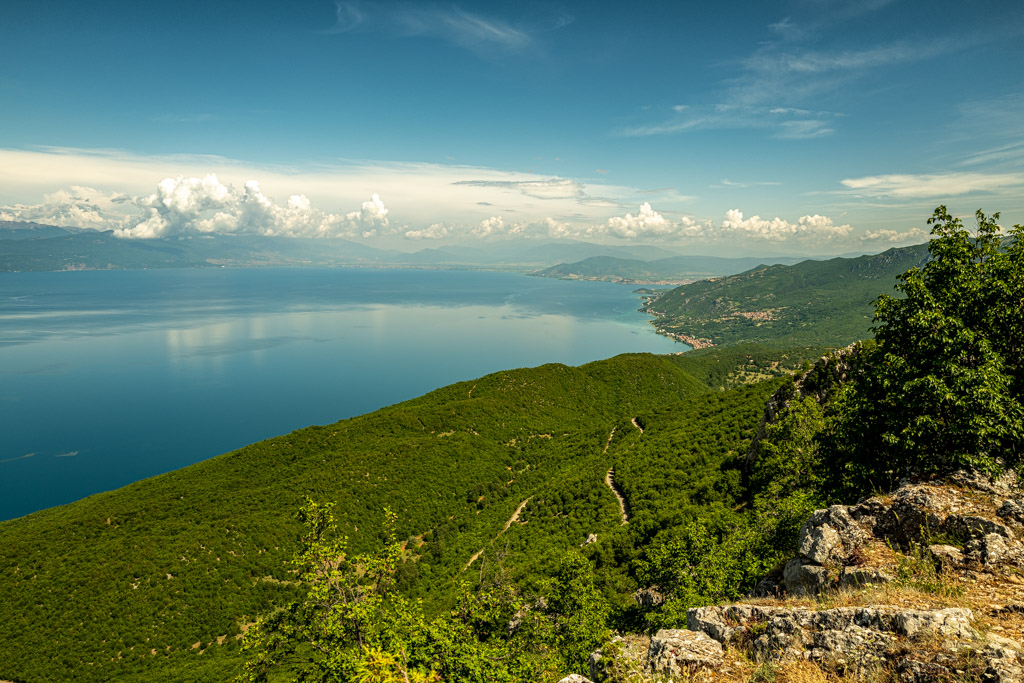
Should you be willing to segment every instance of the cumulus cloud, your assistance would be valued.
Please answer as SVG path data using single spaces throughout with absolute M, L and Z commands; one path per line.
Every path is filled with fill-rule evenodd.
M 248 180 L 241 190 L 219 181 L 216 175 L 211 174 L 201 178 L 166 178 L 159 183 L 155 193 L 136 202 L 147 213 L 142 221 L 114 230 L 117 237 L 146 239 L 186 234 L 254 234 L 268 236 L 308 237 L 369 236 L 388 224 L 388 210 L 376 193 L 356 211 L 341 216 L 316 210 L 305 195 L 292 195 L 285 206 L 278 205 L 262 191 L 258 181 Z
M 782 218 L 762 219 L 758 214 L 745 219 L 743 212 L 737 209 L 732 209 L 726 212 L 725 219 L 714 229 L 719 233 L 736 235 L 769 241 L 780 241 L 795 237 L 808 237 L 828 239 L 848 236 L 853 228 L 849 224 L 836 225 L 831 218 L 817 214 L 801 216 L 795 224 Z
M 248 234 L 297 237 L 372 236 L 388 226 L 388 211 L 379 195 L 375 194 L 356 211 L 341 215 L 324 212 L 314 207 L 305 195 L 292 195 L 283 206 L 264 193 L 256 180 L 246 181 L 240 189 L 231 184 L 221 182 L 214 173 L 201 177 L 166 178 L 159 182 L 154 193 L 140 197 L 100 191 L 89 187 L 77 186 L 44 195 L 42 203 L 32 205 L 18 204 L 0 207 L 0 220 L 32 221 L 52 225 L 110 230 L 119 238 L 149 239 L 187 234 Z
M 474 236 L 482 238 L 498 235 L 505 234 L 507 229 L 504 219 L 500 216 L 492 216 L 480 222 L 477 226 L 473 228 L 471 232 Z
M 122 212 L 125 206 L 133 200 L 125 194 L 103 192 L 93 188 L 81 186 L 72 187 L 45 194 L 43 203 L 34 205 L 16 204 L 0 208 L 0 220 L 29 221 L 65 227 L 80 227 L 104 230 L 109 229 L 111 216 Z
M 676 229 L 671 222 L 652 209 L 650 203 L 644 202 L 635 216 L 629 213 L 621 217 L 616 216 L 609 219 L 606 225 L 607 232 L 618 237 L 631 238 L 644 236 L 661 237 L 674 233 Z
M 403 234 L 404 237 L 410 239 L 424 239 L 437 240 L 446 238 L 453 234 L 454 230 L 453 226 L 439 223 L 435 223 L 423 229 L 406 230 Z

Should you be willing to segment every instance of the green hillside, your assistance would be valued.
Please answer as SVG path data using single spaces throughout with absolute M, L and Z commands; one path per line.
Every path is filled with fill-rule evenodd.
M 502 372 L 440 389 L 426 396 L 332 425 L 307 428 L 107 493 L 0 524 L 0 678 L 18 681 L 107 680 L 225 680 L 240 663 L 236 636 L 259 615 L 293 597 L 290 564 L 300 532 L 294 516 L 305 497 L 337 503 L 336 514 L 354 552 L 377 545 L 385 504 L 399 514 L 399 536 L 409 540 L 398 582 L 408 595 L 424 597 L 433 611 L 447 605 L 460 580 L 474 580 L 499 546 L 523 585 L 535 584 L 567 549 L 577 547 L 593 532 L 602 539 L 589 550 L 598 554 L 629 547 L 629 553 L 604 571 L 604 585 L 623 602 L 636 585 L 627 561 L 658 535 L 695 516 L 728 524 L 741 495 L 738 466 L 775 381 L 747 385 L 744 378 L 778 375 L 801 362 L 806 353 L 775 362 L 778 353 L 754 347 L 722 355 L 667 356 L 628 355 L 575 368 L 558 365 Z M 611 467 L 636 517 L 622 527 L 617 499 L 603 481 Z M 519 523 L 500 533 L 515 509 L 526 500 Z M 474 553 L 488 548 L 469 572 L 462 571 Z
M 657 316 L 656 327 L 664 333 L 682 338 L 695 346 L 763 343 L 782 347 L 806 345 L 841 346 L 869 337 L 873 310 L 870 303 L 880 295 L 891 293 L 898 275 L 925 262 L 928 256 L 927 244 L 893 249 L 876 255 L 760 267 L 735 275 L 683 285 L 648 301 L 647 311 Z

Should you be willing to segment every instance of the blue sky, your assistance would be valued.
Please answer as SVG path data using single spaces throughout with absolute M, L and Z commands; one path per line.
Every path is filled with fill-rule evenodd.
M 692 253 L 847 253 L 923 241 L 924 220 L 940 202 L 967 218 L 978 208 L 1002 212 L 1005 225 L 1024 221 L 1024 14 L 1018 1 L 942 2 L 807 0 L 783 2 L 558 3 L 206 2 L 11 3 L 0 36 L 0 217 L 116 230 L 127 239 L 202 232 L 239 232 L 348 238 L 407 249 L 501 238 L 657 243 Z

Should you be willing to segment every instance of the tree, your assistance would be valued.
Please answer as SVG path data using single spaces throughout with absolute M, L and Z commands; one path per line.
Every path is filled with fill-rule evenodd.
M 996 475 L 1004 465 L 1019 465 L 1024 431 L 1021 366 L 1024 293 L 1023 227 L 1017 225 L 1011 232 L 1013 243 L 1005 247 L 997 214 L 988 217 L 977 211 L 977 228 L 973 235 L 941 206 L 928 221 L 932 228 L 928 263 L 904 273 L 896 287 L 903 297 L 880 296 L 875 302 L 875 346 L 866 348 L 856 380 L 844 387 L 831 407 L 824 442 L 831 487 L 841 490 L 890 487 L 901 478 L 912 475 L 933 475 L 968 466 Z
M 308 499 L 297 515 L 305 527 L 300 550 L 293 561 L 300 583 L 307 591 L 301 599 L 260 619 L 246 635 L 242 649 L 251 653 L 240 679 L 244 681 L 265 681 L 272 670 L 285 667 L 296 681 L 371 681 L 405 683 L 434 680 L 436 676 L 429 657 L 423 657 L 427 627 L 418 603 L 411 603 L 393 591 L 393 578 L 403 549 L 392 533 L 396 515 L 385 510 L 385 546 L 376 552 L 352 556 L 347 553 L 347 539 L 337 535 L 332 512 L 333 503 L 320 504 Z
M 298 573 L 301 598 L 261 619 L 247 633 L 242 647 L 249 657 L 239 681 L 250 683 L 265 681 L 277 671 L 293 681 L 380 683 L 425 683 L 445 681 L 486 681 L 490 683 L 519 683 L 557 680 L 557 660 L 570 658 L 577 669 L 583 647 L 587 655 L 601 643 L 607 609 L 593 587 L 588 564 L 583 558 L 565 564 L 553 580 L 547 608 L 542 601 L 526 599 L 503 572 L 474 590 L 464 586 L 456 606 L 450 613 L 427 619 L 419 602 L 403 598 L 395 589 L 394 579 L 402 556 L 402 547 L 392 532 L 396 516 L 385 510 L 385 544 L 374 552 L 348 556 L 346 538 L 337 536 L 331 505 L 308 500 L 298 515 L 305 527 L 300 549 L 293 561 Z M 567 658 L 558 656 L 556 647 L 566 647 Z
M 591 563 L 577 552 L 570 552 L 563 557 L 555 574 L 547 585 L 546 612 L 550 616 L 554 632 L 554 643 L 565 668 L 576 673 L 588 671 L 588 659 L 591 653 L 600 647 L 611 634 L 606 624 L 610 613 L 610 607 L 601 592 L 595 587 Z

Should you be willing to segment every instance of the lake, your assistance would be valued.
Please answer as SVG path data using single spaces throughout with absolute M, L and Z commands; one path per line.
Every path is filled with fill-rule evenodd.
M 654 333 L 632 287 L 609 283 L 565 281 L 494 272 L 355 268 L 268 268 L 34 273 L 0 273 L 0 519 L 9 519 L 187 465 L 259 440 L 313 424 L 329 423 L 421 395 L 441 386 L 499 370 L 555 362 L 576 365 L 626 352 L 671 353 L 689 348 Z

